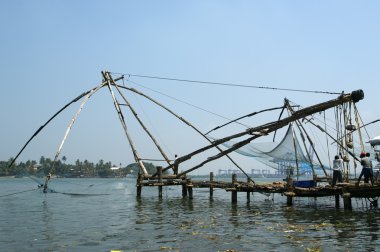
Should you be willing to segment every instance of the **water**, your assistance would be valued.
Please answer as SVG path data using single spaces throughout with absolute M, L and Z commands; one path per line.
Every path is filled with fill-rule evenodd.
M 56 193 L 44 194 L 37 190 L 0 198 L 0 251 L 109 251 L 113 250 L 132 251 L 309 251 L 380 251 L 380 215 L 378 211 L 368 208 L 366 202 L 361 200 L 353 200 L 354 211 L 336 210 L 334 198 L 304 199 L 296 199 L 293 207 L 287 207 L 285 197 L 257 194 L 251 195 L 251 202 L 247 203 L 245 193 L 239 193 L 238 204 L 230 204 L 230 194 L 222 190 L 215 190 L 213 200 L 209 199 L 208 189 L 194 189 L 194 200 L 182 199 L 180 187 L 164 187 L 164 197 L 159 200 L 157 188 L 143 188 L 142 198 L 136 199 L 135 179 L 123 179 L 52 179 L 51 187 L 60 192 L 91 194 L 107 194 L 95 196 L 73 196 Z M 12 193 L 36 188 L 36 183 L 28 178 L 16 179 L 1 178 L 0 183 L 0 195 Z

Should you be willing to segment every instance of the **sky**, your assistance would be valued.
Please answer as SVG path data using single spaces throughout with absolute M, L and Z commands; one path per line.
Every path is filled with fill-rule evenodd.
M 357 105 L 364 122 L 379 119 L 378 87 L 380 80 L 380 33 L 380 3 L 376 1 L 237 1 L 210 0 L 178 1 L 86 1 L 0 0 L 0 71 L 1 75 L 0 108 L 1 127 L 0 136 L 0 161 L 14 157 L 33 133 L 64 105 L 80 94 L 100 84 L 102 80 L 101 71 L 126 74 L 125 84 L 142 91 L 193 123 L 200 131 L 205 132 L 227 121 L 216 114 L 231 119 L 266 108 L 281 106 L 285 97 L 305 107 L 337 97 L 333 95 L 218 86 L 140 78 L 127 75 L 144 75 L 259 86 L 349 93 L 354 90 L 363 89 L 366 98 Z M 97 162 L 101 159 L 124 165 L 134 162 L 128 143 L 107 89 L 101 89 L 87 103 L 74 125 L 61 153 L 72 164 L 78 159 Z M 182 156 L 208 143 L 188 127 L 137 95 L 128 92 L 128 98 L 157 138 L 170 157 Z M 79 102 L 68 108 L 39 134 L 24 151 L 17 161 L 36 160 L 43 156 L 53 159 L 67 127 L 79 106 Z M 130 115 L 126 121 L 139 153 L 144 158 L 159 158 L 149 142 Z M 234 168 L 228 160 L 223 159 L 204 167 L 199 173 Z M 279 111 L 243 122 L 255 126 L 278 119 Z M 235 124 L 224 131 L 215 133 L 215 137 L 226 136 L 246 129 Z M 233 154 L 249 170 L 260 166 L 251 159 Z M 379 124 L 367 127 L 370 137 L 380 135 Z

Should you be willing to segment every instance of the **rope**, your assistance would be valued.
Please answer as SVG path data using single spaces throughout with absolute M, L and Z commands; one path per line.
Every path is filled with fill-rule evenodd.
M 145 78 L 163 80 L 182 82 L 183 82 L 212 85 L 227 86 L 234 87 L 249 88 L 260 89 L 264 89 L 280 91 L 302 92 L 307 93 L 317 93 L 322 94 L 339 95 L 342 94 L 337 92 L 321 91 L 310 90 L 294 89 L 282 88 L 263 86 L 250 85 L 240 84 L 228 83 L 216 82 L 204 81 L 185 79 L 174 78 L 155 76 L 143 75 L 135 74 L 123 73 L 119 73 L 111 72 L 112 74 L 125 75 L 131 76 L 134 77 Z
M 366 133 L 368 138 L 370 139 L 370 136 L 365 126 L 366 126 L 364 123 L 360 114 L 358 110 L 357 112 L 358 116 L 362 125 L 362 126 L 364 129 Z M 356 105 L 354 105 L 355 107 L 356 109 Z
M 152 127 L 152 129 L 159 140 L 163 145 L 169 154 L 170 156 L 174 156 L 173 153 L 169 147 L 161 136 L 155 125 L 152 121 L 148 113 L 147 113 L 137 97 L 137 94 L 136 94 L 132 92 L 131 96 L 133 96 L 135 101 L 145 117 L 145 118 L 148 122 L 151 129 Z
M 129 82 L 144 88 L 162 95 L 179 102 L 195 108 L 197 109 L 205 112 L 216 116 L 226 120 L 231 121 L 232 119 L 226 117 L 211 111 L 205 109 L 198 106 L 182 100 L 176 98 L 161 92 L 150 88 L 140 84 L 133 81 L 129 80 Z M 250 128 L 250 126 L 243 124 L 239 122 L 235 122 L 247 128 Z
M 347 134 L 347 129 L 346 127 L 348 119 L 347 112 L 347 103 L 346 103 L 342 105 L 343 109 L 343 131 L 342 142 L 344 141 L 346 148 L 347 146 L 347 144 L 350 139 L 347 140 L 348 135 Z M 349 166 L 349 162 L 345 163 L 344 161 L 343 163 L 343 168 L 345 168 L 346 173 L 343 171 L 344 176 L 343 177 L 344 180 L 346 176 L 348 182 L 349 177 L 349 172 L 350 168 Z M 347 151 L 343 149 L 345 155 L 347 155 Z
M 327 146 L 328 155 L 330 170 L 330 175 L 332 171 L 331 170 L 331 166 L 332 168 L 330 153 L 329 149 L 329 145 L 328 136 L 325 134 Z M 326 114 L 324 110 L 324 120 L 325 130 L 327 133 L 326 118 Z
M 357 109 L 355 105 L 354 106 L 354 112 L 356 125 L 358 129 L 359 137 L 359 139 L 361 147 L 361 151 L 364 151 L 364 146 L 361 132 L 359 122 Z
M 339 115 L 338 108 L 337 106 L 335 109 L 335 116 L 336 128 L 336 132 L 337 136 L 336 139 L 339 139 L 340 137 L 339 119 Z M 339 153 L 339 145 L 337 145 L 336 148 L 336 153 Z
M 27 192 L 34 191 L 38 190 L 40 188 L 35 188 L 37 189 L 31 189 L 23 191 L 13 193 L 2 195 L 0 195 L 0 197 L 3 197 L 10 196 L 23 193 Z

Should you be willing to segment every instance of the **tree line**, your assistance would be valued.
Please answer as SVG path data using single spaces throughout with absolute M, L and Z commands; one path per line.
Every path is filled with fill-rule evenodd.
M 64 156 L 54 164 L 54 169 L 52 169 L 53 160 L 41 156 L 40 161 L 30 160 L 23 162 L 14 163 L 10 168 L 9 165 L 13 159 L 11 158 L 7 161 L 0 161 L 0 176 L 14 176 L 18 177 L 27 176 L 33 176 L 42 177 L 52 171 L 52 175 L 63 177 L 123 177 L 129 174 L 137 175 L 139 171 L 139 167 L 137 163 L 132 163 L 125 167 L 112 165 L 112 162 L 106 162 L 101 159 L 96 163 L 91 162 L 87 160 L 82 161 L 77 159 L 74 164 L 66 164 L 67 158 Z M 156 167 L 151 163 L 143 163 L 149 173 L 153 173 L 156 171 Z

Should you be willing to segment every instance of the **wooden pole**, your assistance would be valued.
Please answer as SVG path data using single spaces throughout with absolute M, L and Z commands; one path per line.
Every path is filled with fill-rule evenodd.
M 161 154 L 167 163 L 170 165 L 171 163 L 169 159 L 161 147 L 148 129 L 145 125 L 140 118 L 137 113 L 125 97 L 121 91 L 118 86 L 113 80 L 111 76 L 109 75 L 110 78 L 112 83 L 113 83 L 120 95 L 123 99 L 125 101 L 126 105 L 130 110 L 143 129 L 148 135 L 151 139 Z
M 352 205 L 350 193 L 344 193 L 343 195 L 344 209 L 349 210 L 353 209 L 352 208 Z
M 232 183 L 235 189 L 236 190 L 232 190 L 231 193 L 231 199 L 232 203 L 237 203 L 237 191 L 235 185 L 236 187 L 237 180 L 237 176 L 236 174 L 232 174 Z
M 142 176 L 140 172 L 138 174 L 137 183 L 136 188 L 137 186 L 137 197 L 141 197 L 142 188 L 141 184 L 142 180 Z
M 174 116 L 193 129 L 210 143 L 211 148 L 216 148 L 221 153 L 223 153 L 223 150 L 219 146 L 214 144 L 215 141 L 213 141 L 208 137 L 204 134 L 197 128 L 189 122 L 182 117 L 178 115 L 171 110 L 152 98 L 140 92 L 135 89 L 122 86 L 118 85 L 116 85 L 117 87 L 126 89 L 138 94 L 146 98 L 161 107 Z M 239 170 L 249 178 L 251 178 L 249 176 L 227 153 L 227 154 L 222 155 L 227 157 Z M 191 156 L 179 158 L 178 160 L 178 164 L 186 160 L 190 159 L 192 155 Z M 174 165 L 175 164 L 170 164 L 169 166 L 163 169 L 163 171 L 165 171 L 173 167 Z M 177 177 L 179 177 L 184 174 L 182 174 Z
M 249 191 L 247 191 L 247 202 L 250 202 L 250 195 L 251 195 Z M 250 181 L 247 177 L 247 183 L 250 183 Z
M 283 194 L 286 195 L 287 199 L 287 206 L 292 206 L 293 204 L 293 199 L 296 194 L 292 191 L 288 191 Z
M 87 101 L 89 100 L 91 96 L 101 88 L 103 87 L 103 84 L 100 85 L 94 89 L 93 89 L 86 95 L 79 108 L 73 117 L 68 126 L 65 133 L 60 145 L 59 146 L 54 158 L 54 159 L 47 175 L 45 181 L 43 188 L 44 188 L 43 192 L 46 193 L 48 187 L 48 183 L 51 177 L 51 173 L 53 173 L 57 160 L 63 146 L 70 131 L 72 127 L 82 110 Z
M 187 187 L 186 180 L 187 182 L 186 177 L 185 175 L 182 179 L 182 197 L 187 197 Z
M 193 199 L 193 185 L 190 178 L 188 179 L 187 180 L 187 187 L 188 191 L 189 199 Z
M 297 175 L 297 181 L 299 178 L 299 169 L 298 154 L 297 149 L 296 138 L 294 130 L 293 123 L 290 123 L 291 127 L 292 135 L 293 144 L 295 153 L 296 169 Z
M 305 150 L 309 161 L 312 169 L 313 175 L 314 180 L 315 180 L 317 175 L 316 174 L 314 168 L 313 162 L 310 155 L 309 151 L 306 144 L 305 137 L 303 134 L 302 130 L 301 129 L 302 125 L 300 125 L 300 123 L 297 119 L 296 124 L 296 125 L 300 133 Z M 308 142 L 312 145 L 314 143 L 310 143 L 310 141 Z
M 213 185 L 212 184 L 214 180 L 214 173 L 212 172 L 210 172 L 210 185 L 211 183 L 210 188 L 210 198 L 212 201 L 213 197 Z
M 158 181 L 160 184 L 158 187 L 158 194 L 159 198 L 162 198 L 162 193 L 163 189 L 162 182 L 163 184 L 162 173 L 162 169 L 164 169 L 160 166 L 158 166 L 156 167 L 158 176 Z
M 110 93 L 114 102 L 114 105 L 119 117 L 119 119 L 126 135 L 131 148 L 136 162 L 139 166 L 141 171 L 146 175 L 148 174 L 146 169 L 138 154 L 131 137 L 128 132 L 127 126 L 125 122 L 124 116 L 122 112 L 119 104 L 117 100 L 111 87 L 111 83 L 109 73 L 107 72 L 103 72 L 102 70 L 102 74 L 107 83 Z
M 338 210 L 340 207 L 340 195 L 338 194 L 336 195 L 335 196 L 335 205 Z
M 316 150 L 313 142 L 306 130 L 303 126 L 299 121 L 300 120 L 296 120 L 296 125 L 297 125 L 299 129 L 301 128 L 305 134 L 309 142 L 311 147 L 319 162 L 322 169 L 323 170 L 326 177 L 328 176 L 318 154 Z M 315 180 L 315 173 L 313 165 L 308 151 L 306 147 L 306 145 L 304 139 L 303 140 L 305 145 L 305 149 L 307 153 L 308 157 L 310 161 L 313 172 L 313 176 Z M 293 108 L 290 106 L 289 101 L 288 99 L 285 99 L 285 106 L 291 111 L 292 115 L 294 112 Z M 300 129 L 301 135 L 302 133 L 302 132 Z
M 293 204 L 293 196 L 292 195 L 288 195 L 287 198 L 287 204 L 288 206 L 292 206 Z

